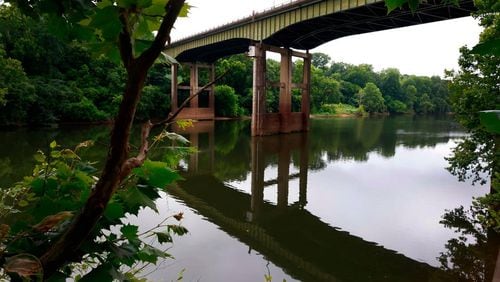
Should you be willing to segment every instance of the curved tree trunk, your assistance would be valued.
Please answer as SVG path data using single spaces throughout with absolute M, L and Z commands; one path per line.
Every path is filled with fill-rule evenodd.
M 74 257 L 80 247 L 94 228 L 97 222 L 102 216 L 107 205 L 122 180 L 131 170 L 126 164 L 129 157 L 129 140 L 131 128 L 146 76 L 148 71 L 164 47 L 169 37 L 170 31 L 184 3 L 184 0 L 170 0 L 165 7 L 166 13 L 156 37 L 151 47 L 147 50 L 137 59 L 133 57 L 133 48 L 131 42 L 131 37 L 128 29 L 126 14 L 121 16 L 123 28 L 120 37 L 120 49 L 121 57 L 127 71 L 127 81 L 121 104 L 111 134 L 111 138 L 106 163 L 100 178 L 81 212 L 76 217 L 65 233 L 41 256 L 40 260 L 44 269 L 44 277 L 48 278 L 69 260 Z

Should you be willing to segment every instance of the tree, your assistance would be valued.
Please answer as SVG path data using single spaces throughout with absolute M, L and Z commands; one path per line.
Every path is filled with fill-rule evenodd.
M 238 97 L 235 92 L 235 91 L 232 87 L 225 85 L 219 85 L 215 87 L 215 112 L 217 116 L 228 117 L 234 117 L 239 116 L 240 110 L 238 104 Z
M 460 70 L 456 72 L 447 72 L 448 77 L 451 78 L 450 88 L 452 108 L 457 120 L 469 131 L 470 135 L 457 145 L 453 152 L 453 156 L 449 158 L 450 165 L 449 170 L 461 180 L 472 178 L 473 182 L 485 183 L 487 181 L 482 176 L 483 172 L 495 178 L 495 173 L 500 173 L 499 164 L 499 155 L 500 146 L 498 139 L 494 134 L 486 131 L 479 118 L 480 111 L 496 109 L 500 109 L 500 91 L 498 87 L 500 80 L 500 56 L 488 54 L 476 54 L 470 49 L 464 47 L 460 50 L 461 54 L 459 61 Z M 484 29 L 480 36 L 480 43 L 500 38 L 500 14 L 490 12 L 495 11 L 497 3 L 493 1 L 477 1 L 476 5 L 479 9 L 475 17 L 479 19 Z
M 96 3 L 92 1 L 32 1 L 12 0 L 11 3 L 16 4 L 26 13 L 37 16 L 53 25 L 55 32 L 60 32 L 62 37 L 70 38 L 74 36 L 97 47 L 108 56 L 120 59 L 127 72 L 125 89 L 111 134 L 111 138 L 107 157 L 104 168 L 100 177 L 80 214 L 76 217 L 63 235 L 53 243 L 40 258 L 46 278 L 50 276 L 70 258 L 74 257 L 79 248 L 102 215 L 111 197 L 115 192 L 121 181 L 127 177 L 134 168 L 143 164 L 147 156 L 148 146 L 147 138 L 152 125 L 149 121 L 143 126 L 142 141 L 137 157 L 129 157 L 130 146 L 129 141 L 131 127 L 148 71 L 158 57 L 169 39 L 169 35 L 175 21 L 185 7 L 184 0 L 156 1 L 120 1 L 108 0 Z M 156 36 L 151 32 L 157 30 Z
M 397 69 L 390 68 L 382 71 L 380 75 L 379 87 L 387 104 L 388 111 L 392 113 L 402 113 L 406 112 L 406 106 L 404 103 L 405 98 L 404 93 L 402 89 L 400 79 L 401 75 Z
M 448 170 L 461 181 L 472 178 L 472 183 L 486 184 L 488 175 L 490 179 L 490 193 L 476 199 L 476 209 L 480 212 L 474 216 L 473 220 L 485 227 L 487 241 L 495 243 L 489 249 L 494 251 L 493 256 L 497 255 L 500 236 L 500 131 L 491 127 L 491 124 L 498 125 L 498 112 L 491 113 L 494 117 L 492 124 L 480 119 L 486 115 L 480 112 L 487 110 L 500 110 L 500 71 L 498 67 L 500 63 L 498 44 L 500 40 L 500 18 L 497 1 L 476 1 L 475 4 L 478 9 L 474 16 L 479 19 L 484 29 L 480 36 L 480 42 L 474 49 L 462 48 L 459 60 L 460 71 L 446 73 L 451 78 L 450 87 L 452 107 L 456 118 L 468 131 L 469 135 L 456 145 L 451 157 L 447 159 L 449 164 Z M 495 47 L 491 46 L 490 42 L 497 42 L 495 55 Z
M 226 70 L 230 69 L 231 71 L 220 80 L 219 84 L 231 86 L 239 97 L 240 108 L 246 113 L 250 113 L 252 109 L 252 89 L 253 85 L 252 76 L 251 76 L 253 65 L 252 59 L 243 54 L 239 54 L 218 60 L 216 63 L 216 74 L 222 74 Z
M 340 103 L 343 99 L 342 94 L 340 90 L 340 83 L 334 79 L 330 77 L 325 76 L 321 70 L 312 67 L 311 74 L 311 106 L 313 111 L 318 111 L 321 107 L 321 105 L 325 104 Z
M 417 97 L 414 107 L 416 112 L 420 114 L 425 114 L 432 113 L 434 110 L 434 104 L 432 103 L 430 98 L 428 94 L 426 93 L 424 93 Z
M 312 66 L 326 71 L 327 67 L 331 60 L 331 57 L 328 55 L 324 53 L 318 52 L 314 53 L 312 53 L 311 56 L 312 56 L 311 61 Z
M 367 83 L 365 87 L 358 92 L 359 100 L 359 105 L 364 107 L 367 112 L 372 113 L 381 113 L 386 111 L 386 108 L 382 94 L 377 86 L 373 83 Z
M 23 69 L 20 61 L 5 57 L 5 52 L 2 45 L 0 45 L 0 73 L 3 75 L 0 75 L 0 124 L 7 124 L 14 121 L 23 122 L 28 118 L 28 109 L 34 101 L 34 88 L 28 79 Z
M 357 85 L 360 87 L 365 87 L 365 85 L 369 82 L 375 83 L 377 79 L 377 76 L 373 70 L 373 66 L 371 65 L 366 64 L 362 64 L 358 66 L 350 66 L 347 70 L 345 75 L 346 76 L 342 78 L 347 81 Z

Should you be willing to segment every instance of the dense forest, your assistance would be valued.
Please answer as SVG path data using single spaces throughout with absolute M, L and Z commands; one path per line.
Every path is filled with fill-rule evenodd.
M 46 124 L 64 122 L 88 122 L 109 120 L 115 115 L 122 96 L 125 69 L 104 56 L 95 57 L 77 42 L 70 43 L 55 36 L 48 24 L 43 24 L 23 15 L 13 7 L 0 6 L 0 101 L 0 125 Z M 342 113 L 415 113 L 420 114 L 449 112 L 447 82 L 436 76 L 430 77 L 403 75 L 396 69 L 388 69 L 376 73 L 371 65 L 351 65 L 332 61 L 328 55 L 314 52 L 313 59 L 311 92 L 312 112 L 329 114 Z M 220 59 L 216 64 L 219 73 L 227 69 L 231 70 L 216 87 L 216 115 L 221 116 L 238 116 L 251 114 L 252 59 L 242 54 Z M 161 63 L 153 66 L 149 73 L 136 116 L 138 120 L 166 117 L 170 107 L 170 66 Z M 267 94 L 268 112 L 276 112 L 278 105 L 278 88 L 270 88 Z M 268 81 L 279 81 L 279 62 L 269 59 L 267 69 Z M 301 79 L 303 61 L 295 61 L 294 66 L 293 81 Z M 293 109 L 300 110 L 300 90 L 295 90 L 293 94 Z M 188 70 L 182 70 L 179 77 L 180 84 L 188 79 Z
M 23 15 L 13 7 L 0 6 L 0 75 L 0 125 L 31 124 L 45 124 L 61 122 L 84 122 L 109 120 L 115 115 L 123 93 L 125 69 L 104 56 L 95 57 L 80 44 L 74 42 L 69 44 L 48 32 L 51 27 Z M 158 64 L 151 69 L 136 116 L 140 120 L 158 116 L 163 116 L 168 112 L 169 106 L 170 81 L 165 75 L 165 66 Z

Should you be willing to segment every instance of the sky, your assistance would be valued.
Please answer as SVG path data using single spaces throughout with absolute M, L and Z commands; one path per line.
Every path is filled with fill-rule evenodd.
M 437 75 L 443 77 L 445 69 L 458 69 L 457 61 L 459 56 L 459 48 L 464 45 L 471 46 L 476 44 L 481 30 L 476 21 L 470 17 L 389 30 L 345 37 L 326 43 L 309 51 L 327 53 L 334 61 L 355 64 L 367 63 L 373 65 L 376 71 L 392 67 L 398 68 L 403 74 L 428 75 Z M 251 15 L 253 11 L 259 12 L 290 1 L 276 0 L 187 0 L 188 4 L 192 5 L 188 18 L 181 18 L 176 22 L 175 27 L 171 35 L 173 41 L 191 35 L 225 24 L 237 19 Z

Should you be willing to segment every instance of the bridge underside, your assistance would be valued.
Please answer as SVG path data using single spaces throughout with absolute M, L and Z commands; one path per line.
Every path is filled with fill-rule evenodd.
M 301 53 L 291 49 L 308 50 L 335 39 L 347 36 L 415 25 L 468 16 L 475 10 L 473 0 L 459 0 L 459 6 L 441 4 L 442 0 L 431 0 L 419 4 L 418 8 L 413 12 L 408 9 L 398 9 L 388 14 L 384 1 L 370 0 L 333 0 L 317 1 L 297 0 L 282 8 L 231 24 L 172 44 L 167 51 L 179 61 L 192 63 L 190 91 L 192 97 L 198 88 L 197 62 L 208 63 L 213 70 L 213 62 L 222 57 L 249 51 L 249 47 L 253 46 L 249 55 L 254 58 L 253 85 L 252 135 L 266 135 L 308 130 L 311 57 L 309 53 Z M 266 51 L 281 53 L 280 82 L 270 82 L 266 80 Z M 210 104 L 208 108 L 199 108 L 196 97 L 191 102 L 191 106 L 181 117 L 199 119 L 212 119 L 214 115 L 213 100 L 213 86 L 210 93 Z M 266 90 L 275 85 L 279 86 L 279 113 L 266 113 Z M 303 79 L 301 83 L 292 83 L 291 78 L 292 56 L 297 56 L 304 59 Z M 301 109 L 298 113 L 291 110 L 291 89 L 300 89 L 302 97 Z M 172 99 L 175 108 L 177 104 L 177 86 L 173 80 L 172 89 Z M 173 68 L 172 77 L 176 77 L 176 69 Z M 370 46 L 366 46 L 366 53 L 370 52 Z
M 287 47 L 306 50 L 317 47 L 327 42 L 346 36 L 391 29 L 427 23 L 468 16 L 475 9 L 472 1 L 464 1 L 457 7 L 432 4 L 436 1 L 430 1 L 427 3 L 420 3 L 418 10 L 413 13 L 408 10 L 396 10 L 387 15 L 387 10 L 384 3 L 380 2 L 340 12 L 295 24 L 278 32 L 264 42 L 271 45 Z
M 328 42 L 342 37 L 409 26 L 469 16 L 476 9 L 472 0 L 461 0 L 459 6 L 443 5 L 438 0 L 420 4 L 418 9 L 413 13 L 407 9 L 401 9 L 395 10 L 388 14 L 384 2 L 369 4 L 304 21 L 291 25 L 262 40 L 262 43 L 275 46 L 303 50 L 309 50 Z M 254 40 L 246 38 L 232 38 L 227 40 L 184 51 L 177 56 L 177 60 L 181 62 L 213 62 L 222 57 L 235 54 L 246 52 Z

